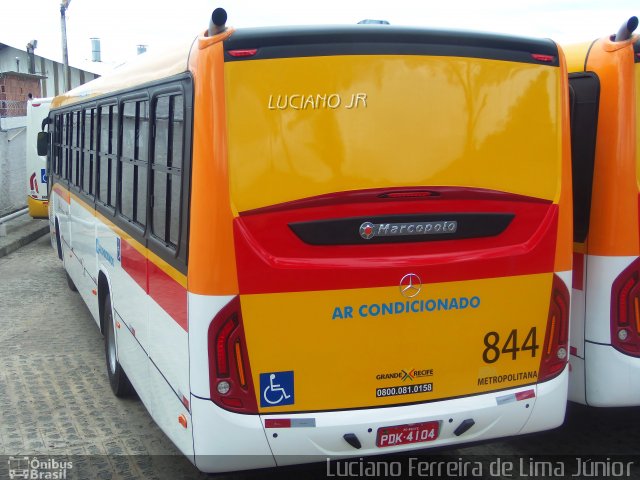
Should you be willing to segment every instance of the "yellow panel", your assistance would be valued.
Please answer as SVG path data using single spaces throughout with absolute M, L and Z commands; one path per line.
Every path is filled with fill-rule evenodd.
M 262 408 L 264 412 L 344 409 L 417 402 L 468 395 L 533 383 L 537 381 L 549 307 L 552 273 L 535 275 L 423 285 L 422 293 L 408 300 L 401 295 L 398 287 L 256 295 L 243 295 L 241 300 L 245 331 L 256 392 L 260 392 L 259 374 L 294 371 L 294 405 Z M 427 391 L 391 396 L 377 396 L 378 389 L 424 385 L 432 387 L 416 387 Z M 397 313 L 382 315 L 383 304 L 390 305 Z M 438 309 L 438 300 L 448 302 L 448 310 Z M 535 351 L 525 348 L 535 345 L 539 347 Z M 456 308 L 452 307 L 452 299 L 456 299 Z M 519 350 L 510 352 L 512 345 Z
M 564 46 L 562 48 L 565 54 L 567 65 L 567 69 L 569 73 L 582 72 L 585 70 L 585 64 L 586 56 L 593 42 L 585 42 L 583 43 L 575 44 Z
M 561 153 L 560 98 L 559 93 L 560 69 L 547 66 L 482 59 L 418 56 L 368 56 L 362 55 L 258 60 L 227 63 L 225 76 L 227 95 L 230 177 L 232 198 L 236 209 L 242 211 L 332 192 L 393 186 L 459 186 L 487 188 L 554 200 L 559 196 Z

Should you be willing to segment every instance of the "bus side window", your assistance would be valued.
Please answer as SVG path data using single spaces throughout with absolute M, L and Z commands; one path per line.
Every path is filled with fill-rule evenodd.
M 90 149 L 91 156 L 91 160 L 92 174 L 91 176 L 92 188 L 90 193 L 94 196 L 96 196 L 97 185 L 96 181 L 97 169 L 98 136 L 98 123 L 97 108 L 91 108 L 92 122 L 92 129 Z
M 70 113 L 65 113 L 63 120 L 63 136 L 62 140 L 63 148 L 63 158 L 62 175 L 64 179 L 68 181 L 69 177 L 69 168 L 70 146 L 70 133 L 69 135 L 70 127 Z
M 82 134 L 82 126 L 81 111 L 77 111 L 73 113 L 74 145 L 74 169 L 73 184 L 80 187 L 81 183 L 81 174 Z
M 135 185 L 136 193 L 134 207 L 134 220 L 141 225 L 146 225 L 147 195 L 148 197 L 147 186 L 148 182 L 147 180 L 149 140 L 149 101 L 137 102 L 137 148 L 136 163 L 134 167 Z
M 172 140 L 171 147 L 172 157 L 171 169 L 172 174 L 171 189 L 171 202 L 169 211 L 170 219 L 170 229 L 169 240 L 173 245 L 177 245 L 179 232 L 181 187 L 182 183 L 181 178 L 181 171 L 183 160 L 184 117 L 184 108 L 182 95 L 173 97 L 172 110 L 172 125 L 171 130 Z
M 590 72 L 582 72 L 569 75 L 571 108 L 571 142 L 573 181 L 574 229 L 574 242 L 581 243 L 585 241 L 588 233 L 593 180 L 600 86 L 597 74 Z
M 95 127 L 94 126 L 95 108 L 94 108 L 84 110 L 83 121 L 83 134 L 82 157 L 82 190 L 90 195 L 94 194 L 93 185 L 94 159 L 94 152 L 95 148 L 94 139 L 95 134 L 94 131 Z
M 57 175 L 61 174 L 61 154 L 62 124 L 62 115 L 58 114 L 59 115 L 55 115 L 54 125 L 55 125 L 54 131 L 53 142 L 53 164 L 52 168 L 54 173 Z
M 123 124 L 122 151 L 119 168 L 121 184 L 119 191 L 120 195 L 120 211 L 122 215 L 142 226 L 146 223 L 147 172 L 148 128 L 149 123 L 148 119 L 149 101 L 128 101 L 124 103 L 122 119 Z
M 109 121 L 108 112 L 109 106 L 100 106 L 98 109 L 98 137 L 97 174 L 96 191 L 96 195 L 101 202 L 108 204 L 107 185 L 108 187 L 108 157 L 107 159 L 109 131 L 108 130 Z
M 157 98 L 155 105 L 154 123 L 155 127 L 154 150 L 152 169 L 152 234 L 174 249 L 178 244 L 179 234 L 181 182 L 184 122 L 184 108 L 182 95 L 170 95 Z
M 99 125 L 97 128 L 99 135 L 97 142 L 98 147 L 97 164 L 97 175 L 96 194 L 101 202 L 113 208 L 116 206 L 116 164 L 117 150 L 118 128 L 118 109 L 117 105 L 103 105 L 99 107 L 98 112 Z

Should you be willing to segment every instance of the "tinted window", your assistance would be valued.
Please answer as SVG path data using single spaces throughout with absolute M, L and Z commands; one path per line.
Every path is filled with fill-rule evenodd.
M 184 131 L 184 109 L 182 95 L 168 95 L 156 98 L 154 120 L 155 129 L 154 148 L 154 156 L 152 166 L 152 193 L 153 197 L 152 208 L 152 233 L 168 245 L 175 247 L 179 239 L 180 206 L 182 173 L 182 150 Z
M 122 143 L 122 155 L 119 160 L 119 169 L 121 182 L 120 195 L 120 212 L 126 217 L 141 225 L 145 225 L 146 221 L 147 173 L 149 129 L 149 101 L 128 101 L 123 104 L 122 122 L 123 126 Z
M 589 72 L 570 74 L 571 142 L 573 181 L 574 233 L 574 242 L 585 242 L 588 233 L 591 204 L 597 130 L 599 95 L 599 80 L 596 74 Z
M 115 105 L 105 105 L 100 107 L 98 111 L 99 123 L 99 138 L 98 143 L 99 147 L 98 158 L 98 185 L 97 190 L 98 198 L 104 203 L 115 208 L 116 198 L 116 165 L 117 149 L 118 127 L 118 107 Z

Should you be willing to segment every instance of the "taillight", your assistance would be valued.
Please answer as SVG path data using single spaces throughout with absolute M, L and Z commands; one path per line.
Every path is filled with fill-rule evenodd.
M 612 286 L 610 323 L 611 331 L 611 344 L 618 350 L 625 354 L 640 358 L 640 258 L 638 258 L 617 277 Z
M 229 338 L 233 331 L 237 328 L 238 324 L 237 315 L 234 314 L 223 321 L 222 327 L 217 332 L 215 339 L 216 376 L 220 378 L 228 378 L 230 373 L 229 364 L 229 352 L 228 350 Z
M 555 57 L 551 55 L 541 54 L 531 54 L 532 58 L 538 61 L 545 62 L 553 62 L 555 59 Z
M 256 55 L 257 51 L 257 49 L 239 49 L 237 50 L 230 50 L 226 53 L 234 57 L 248 57 Z
M 236 297 L 220 311 L 213 320 L 208 331 L 210 393 L 212 401 L 224 409 L 240 413 L 257 413 L 257 404 L 250 369 L 243 326 L 239 297 Z
M 378 196 L 381 198 L 396 198 L 400 199 L 407 198 L 424 198 L 435 197 L 439 196 L 439 193 L 430 191 L 422 190 L 424 191 L 401 191 L 387 192 Z
M 539 375 L 539 382 L 548 380 L 560 374 L 564 369 L 568 361 L 568 343 L 569 309 L 570 301 L 568 289 L 565 284 L 558 276 L 554 274 L 552 284 L 551 297 L 545 339 L 541 360 Z

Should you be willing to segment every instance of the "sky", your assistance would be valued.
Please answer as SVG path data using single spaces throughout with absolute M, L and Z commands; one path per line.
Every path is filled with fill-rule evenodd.
M 352 24 L 364 19 L 384 19 L 395 25 L 409 25 L 440 29 L 471 30 L 535 37 L 551 38 L 562 44 L 581 42 L 615 33 L 621 24 L 634 15 L 640 15 L 640 2 L 636 0 L 453 0 L 443 1 L 423 0 L 325 0 L 321 2 L 298 0 L 72 0 L 65 11 L 70 65 L 80 65 L 91 58 L 91 37 L 101 38 L 102 61 L 107 65 L 118 65 L 135 56 L 137 44 L 147 45 L 149 51 L 165 49 L 177 38 L 194 37 L 207 27 L 211 12 L 217 7 L 224 7 L 228 14 L 228 26 L 238 27 L 320 24 Z M 0 26 L 0 42 L 23 49 L 32 38 L 38 40 L 36 55 L 61 60 L 60 0 L 0 0 L 0 4 L 11 2 L 11 8 L 4 8 Z

